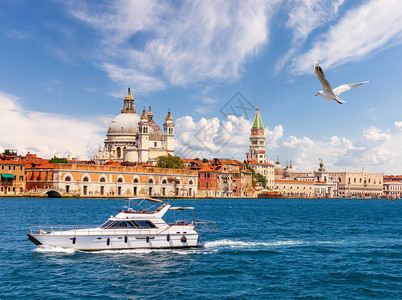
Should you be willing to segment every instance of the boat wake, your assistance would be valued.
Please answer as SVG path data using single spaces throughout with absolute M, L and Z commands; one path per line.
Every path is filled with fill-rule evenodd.
M 304 241 L 297 241 L 292 240 L 284 241 L 260 242 L 252 242 L 236 241 L 225 239 L 221 240 L 210 242 L 205 243 L 205 248 L 254 248 L 269 247 L 284 246 L 303 245 L 307 243 Z
M 41 245 L 34 249 L 35 252 L 44 253 L 59 253 L 74 254 L 77 250 L 70 248 L 64 248 L 55 246 Z

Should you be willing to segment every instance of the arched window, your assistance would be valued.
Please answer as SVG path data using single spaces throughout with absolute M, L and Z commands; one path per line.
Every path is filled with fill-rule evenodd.
M 89 180 L 89 178 L 88 177 L 84 177 L 83 180 L 84 182 L 88 182 Z
M 105 182 L 106 181 L 104 177 L 103 176 L 100 180 L 100 182 Z
M 149 180 L 149 183 L 153 184 L 151 183 L 153 183 L 153 179 L 151 177 Z
M 117 157 L 121 157 L 121 148 L 119 147 L 117 147 L 116 152 Z
M 206 187 L 208 190 L 208 182 L 206 182 Z
M 65 181 L 71 181 L 71 177 L 69 176 L 68 175 L 65 179 Z
M 118 178 L 117 182 L 119 183 L 123 182 L 122 178 Z
M 162 184 L 166 184 L 167 183 L 165 178 L 164 180 L 163 178 Z
M 136 183 L 138 183 L 138 181 L 139 183 L 138 178 L 135 178 L 133 182 Z
M 191 179 L 189 182 L 189 185 L 192 185 L 193 183 L 193 181 Z

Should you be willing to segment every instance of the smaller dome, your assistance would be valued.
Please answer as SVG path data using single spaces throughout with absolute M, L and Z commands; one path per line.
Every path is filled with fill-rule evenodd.
M 145 111 L 145 108 L 144 108 L 140 118 L 143 119 L 149 120 L 148 119 L 148 117 Z
M 170 111 L 168 111 L 168 113 L 165 119 L 166 121 L 169 120 L 173 120 L 173 118 L 171 114 L 170 115 Z

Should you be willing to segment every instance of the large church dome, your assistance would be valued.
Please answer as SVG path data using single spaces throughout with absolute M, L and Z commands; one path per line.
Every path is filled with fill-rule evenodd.
M 134 113 L 122 113 L 115 117 L 110 124 L 108 128 L 108 134 L 121 134 L 119 133 L 128 134 L 136 134 L 137 132 L 137 127 L 140 120 L 140 116 Z

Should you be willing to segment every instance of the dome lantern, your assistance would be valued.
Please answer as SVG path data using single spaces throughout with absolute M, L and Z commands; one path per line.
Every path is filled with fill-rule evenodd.
M 136 113 L 136 109 L 134 103 L 134 99 L 132 95 L 131 96 L 130 88 L 128 88 L 128 94 L 125 96 L 123 106 L 121 112 L 122 113 Z

